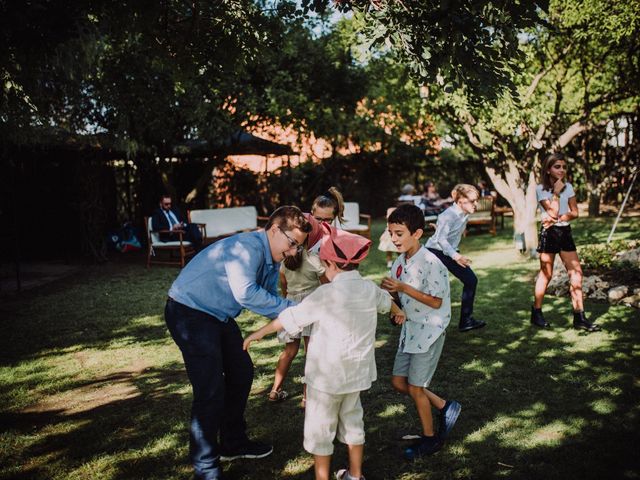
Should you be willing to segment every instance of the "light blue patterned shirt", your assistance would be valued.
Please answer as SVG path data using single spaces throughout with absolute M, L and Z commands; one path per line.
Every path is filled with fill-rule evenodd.
M 421 302 L 404 293 L 399 293 L 400 302 L 407 319 L 402 328 L 399 343 L 399 350 L 405 353 L 426 353 L 434 342 L 441 336 L 449 324 L 451 317 L 451 306 L 448 270 L 435 255 L 423 246 L 410 258 L 406 260 L 406 254 L 401 254 L 394 263 L 389 276 L 409 285 L 417 290 L 442 300 L 441 306 L 436 309 Z
M 440 250 L 446 255 L 452 258 L 456 256 L 458 247 L 462 236 L 466 227 L 469 215 L 464 213 L 460 207 L 455 203 L 438 216 L 435 233 L 427 240 L 426 247 Z
M 175 301 L 192 308 L 209 314 L 224 322 L 230 318 L 234 318 L 245 308 L 269 318 L 275 318 L 281 311 L 296 303 L 276 295 L 280 264 L 272 259 L 266 232 L 262 230 L 238 234 L 216 242 L 203 250 L 186 265 L 172 285 L 168 294 Z

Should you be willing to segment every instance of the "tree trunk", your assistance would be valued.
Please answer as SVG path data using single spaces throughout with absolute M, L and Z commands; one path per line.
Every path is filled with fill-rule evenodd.
M 499 175 L 494 169 L 486 167 L 487 172 L 492 181 L 496 191 L 508 201 L 514 213 L 514 239 L 516 243 L 516 248 L 520 249 L 522 253 L 534 259 L 537 255 L 536 250 L 538 244 L 538 238 L 536 214 L 537 205 L 535 189 L 537 185 L 532 171 L 529 174 L 525 189 L 514 159 L 507 162 L 507 168 L 503 175 Z
M 596 217 L 600 215 L 600 189 L 591 189 L 589 193 L 588 202 L 588 213 L 589 217 Z

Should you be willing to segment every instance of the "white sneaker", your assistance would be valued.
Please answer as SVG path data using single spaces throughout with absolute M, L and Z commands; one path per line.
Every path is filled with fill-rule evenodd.
M 335 479 L 337 480 L 365 480 L 365 476 L 362 476 L 358 479 L 354 477 L 353 477 L 348 473 L 348 469 L 339 469 L 335 474 Z

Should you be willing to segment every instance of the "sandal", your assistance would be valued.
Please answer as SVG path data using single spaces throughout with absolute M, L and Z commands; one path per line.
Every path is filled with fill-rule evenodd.
M 268 395 L 268 401 L 273 402 L 280 402 L 285 400 L 288 398 L 288 394 L 286 391 L 282 390 L 272 390 Z

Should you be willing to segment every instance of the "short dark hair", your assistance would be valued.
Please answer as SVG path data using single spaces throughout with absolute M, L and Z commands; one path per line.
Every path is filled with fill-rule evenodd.
M 405 204 L 397 207 L 388 217 L 388 224 L 400 224 L 405 225 L 411 234 L 415 233 L 418 229 L 425 230 L 425 222 L 424 215 L 421 209 L 415 205 Z
M 282 206 L 275 210 L 271 215 L 265 227 L 265 230 L 269 230 L 273 224 L 274 224 L 286 231 L 290 231 L 297 228 L 302 232 L 307 234 L 311 232 L 312 226 L 303 213 L 298 207 L 292 206 Z

